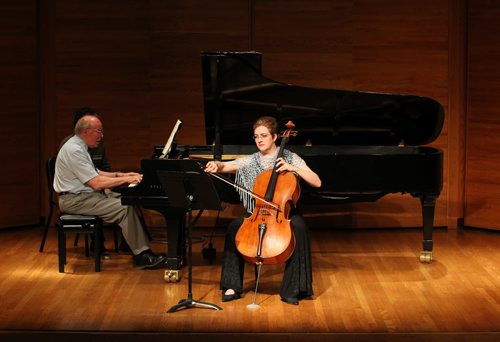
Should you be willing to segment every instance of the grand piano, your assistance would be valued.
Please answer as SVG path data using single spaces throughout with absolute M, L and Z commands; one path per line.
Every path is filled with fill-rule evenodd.
M 375 201 L 390 193 L 408 193 L 421 201 L 423 221 L 423 239 L 420 262 L 431 262 L 433 245 L 432 238 L 435 204 L 442 188 L 443 176 L 443 154 L 440 149 L 423 145 L 429 144 L 437 138 L 441 131 L 444 119 L 443 107 L 436 101 L 427 97 L 304 87 L 277 82 L 262 75 L 262 55 L 257 52 L 205 52 L 201 54 L 203 81 L 206 137 L 207 146 L 178 146 L 168 154 L 187 158 L 205 157 L 222 160 L 256 151 L 251 135 L 253 122 L 261 115 L 274 115 L 282 126 L 291 119 L 300 132 L 286 146 L 304 158 L 309 166 L 316 171 L 322 180 L 322 188 L 316 189 L 302 184 L 301 202 L 312 203 L 335 203 Z M 184 212 L 170 208 L 157 176 L 157 171 L 168 167 L 169 159 L 158 159 L 163 146 L 155 146 L 152 158 L 140 161 L 144 178 L 142 183 L 131 191 L 122 195 L 122 204 L 139 204 L 146 208 L 158 210 L 166 219 L 168 231 L 168 256 L 167 267 L 174 270 L 181 267 L 184 254 Z M 220 184 L 215 184 L 222 200 L 234 203 L 237 199 L 235 191 Z

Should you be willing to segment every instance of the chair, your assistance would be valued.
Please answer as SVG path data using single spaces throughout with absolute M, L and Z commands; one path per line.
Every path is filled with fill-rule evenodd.
M 66 233 L 77 233 L 76 242 L 80 233 L 85 234 L 85 256 L 89 256 L 89 250 L 88 235 L 93 235 L 94 243 L 95 271 L 100 272 L 100 263 L 102 227 L 102 221 L 98 216 L 90 215 L 80 215 L 61 213 L 57 224 L 58 238 L 58 246 L 59 272 L 64 272 L 64 266 L 66 262 Z M 48 188 L 49 210 L 49 214 L 46 222 L 43 236 L 39 250 L 43 253 L 43 250 L 53 214 L 54 208 L 58 203 L 55 199 L 55 193 L 53 189 L 53 183 L 55 171 L 55 167 L 56 157 L 51 157 L 46 162 L 46 172 Z M 115 250 L 118 250 L 117 235 L 116 230 L 114 229 Z

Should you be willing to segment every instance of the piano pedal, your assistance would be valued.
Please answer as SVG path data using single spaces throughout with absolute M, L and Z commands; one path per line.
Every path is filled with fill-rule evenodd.
M 431 263 L 432 261 L 432 251 L 421 251 L 420 256 L 420 262 L 425 263 Z
M 179 282 L 179 271 L 177 270 L 166 270 L 164 274 L 164 280 L 167 282 Z

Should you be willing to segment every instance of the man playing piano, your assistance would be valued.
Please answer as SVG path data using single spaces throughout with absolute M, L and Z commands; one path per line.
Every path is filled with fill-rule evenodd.
M 111 171 L 111 166 L 108 161 L 104 142 L 105 141 L 101 140 L 96 148 L 89 148 L 88 151 L 92 159 L 94 166 L 98 169 L 102 171 Z M 73 129 L 79 119 L 86 115 L 99 116 L 96 110 L 92 108 L 88 107 L 82 107 L 75 110 L 73 114 Z M 110 257 L 104 245 L 105 237 L 101 236 L 102 245 L 100 250 L 101 250 L 102 255 L 105 259 L 109 259 Z M 119 250 L 125 252 L 130 252 L 130 249 L 121 235 L 121 241 L 120 245 Z M 60 142 L 59 149 L 72 137 L 74 136 L 74 131 L 73 134 L 67 136 Z M 111 189 L 104 189 L 105 192 L 111 195 Z M 91 250 L 93 250 L 93 244 L 94 242 L 92 237 L 91 244 Z M 118 192 L 115 194 L 119 196 Z
M 75 126 L 75 135 L 68 140 L 61 148 L 57 156 L 55 169 L 54 188 L 59 195 L 59 205 L 62 212 L 87 215 L 97 215 L 106 222 L 116 223 L 121 227 L 124 238 L 131 248 L 134 255 L 134 263 L 137 268 L 153 268 L 161 265 L 165 260 L 165 256 L 153 254 L 150 248 L 149 241 L 137 213 L 137 208 L 130 206 L 123 206 L 118 196 L 105 194 L 103 189 L 138 183 L 142 180 L 142 175 L 134 172 L 123 173 L 102 171 L 94 167 L 92 160 L 88 152 L 88 148 L 96 148 L 104 136 L 102 123 L 96 115 L 84 115 Z
M 278 124 L 274 117 L 260 117 L 253 125 L 255 143 L 259 151 L 251 155 L 228 162 L 212 161 L 208 162 L 204 171 L 214 173 L 236 173 L 236 181 L 238 185 L 250 190 L 253 189 L 254 181 L 261 172 L 273 168 L 276 163 L 278 172 L 288 171 L 293 172 L 313 187 L 321 187 L 321 181 L 317 174 L 308 167 L 303 159 L 296 154 L 287 150 L 284 151 L 283 158 L 276 159 L 279 149 L 276 145 Z M 291 225 L 297 242 L 292 256 L 287 260 L 280 290 L 281 300 L 289 304 L 298 305 L 299 300 L 312 296 L 312 272 L 308 230 L 301 215 L 295 210 L 290 213 Z M 222 301 L 226 302 L 240 298 L 243 288 L 244 260 L 236 249 L 235 239 L 237 232 L 243 222 L 243 216 L 231 222 L 228 227 L 225 240 L 224 255 L 221 276 Z M 247 212 L 246 217 L 253 211 L 254 199 L 245 194 L 240 194 Z

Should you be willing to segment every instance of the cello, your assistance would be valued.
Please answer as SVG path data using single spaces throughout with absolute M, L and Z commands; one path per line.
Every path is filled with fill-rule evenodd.
M 244 220 L 236 235 L 236 246 L 243 258 L 249 262 L 257 264 L 276 264 L 284 262 L 291 256 L 295 247 L 295 241 L 289 217 L 290 212 L 295 206 L 300 196 L 300 187 L 297 177 L 294 173 L 285 171 L 280 173 L 276 171 L 276 164 L 273 169 L 267 170 L 258 175 L 254 183 L 253 190 L 255 202 L 255 206 L 252 215 Z M 282 139 L 276 159 L 283 157 L 284 148 L 289 138 L 298 132 L 293 131 L 294 125 L 290 120 L 286 125 L 287 129 L 281 135 Z M 272 207 L 269 202 L 278 205 Z

